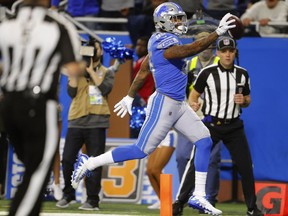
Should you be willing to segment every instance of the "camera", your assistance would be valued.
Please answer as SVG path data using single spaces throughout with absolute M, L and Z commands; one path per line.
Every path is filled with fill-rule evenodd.
M 95 48 L 96 47 L 90 46 L 81 46 L 80 51 L 80 55 L 82 55 L 83 57 L 87 56 L 85 57 L 89 56 L 87 57 L 92 57 L 94 56 Z
M 83 58 L 83 59 L 86 63 L 86 67 L 89 67 L 91 63 L 91 57 L 95 56 L 94 55 L 94 50 L 96 49 L 92 46 L 81 46 L 80 49 L 80 54 Z M 86 70 L 84 73 L 84 77 L 86 78 L 90 78 L 90 76 L 88 72 Z
M 94 63 L 95 62 L 99 60 L 99 56 L 97 56 L 97 53 L 98 49 L 102 50 L 101 43 L 93 38 L 90 38 L 89 41 L 82 41 L 82 45 L 80 48 L 80 55 L 84 58 L 82 59 L 86 62 L 86 66 L 89 67 L 91 63 L 91 57 Z M 90 76 L 87 71 L 84 75 L 86 78 L 90 78 Z M 102 62 L 102 55 L 100 58 L 100 62 Z M 96 44 L 96 43 L 100 45 L 99 46 L 97 45 Z
M 95 53 L 96 53 L 95 48 L 95 47 L 89 45 L 85 46 L 83 44 L 80 48 L 80 54 L 83 58 L 83 59 L 86 63 L 86 64 L 88 68 L 91 62 L 91 57 L 94 57 Z
M 89 67 L 91 63 L 91 58 L 93 58 L 96 54 L 96 50 L 93 42 L 91 41 L 87 42 L 84 42 L 80 48 L 80 55 L 84 58 L 82 59 L 86 62 L 86 66 Z M 88 72 L 86 71 L 85 70 L 84 77 L 89 78 L 90 78 L 90 76 Z

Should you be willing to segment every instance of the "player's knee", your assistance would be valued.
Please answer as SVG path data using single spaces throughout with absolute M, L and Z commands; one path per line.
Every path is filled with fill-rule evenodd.
M 151 166 L 147 167 L 146 174 L 149 176 L 156 176 L 161 174 L 161 169 L 160 169 L 157 167 L 152 166 L 150 167 Z
M 153 177 L 153 167 L 147 167 L 146 172 L 147 175 L 151 177 L 152 175 Z

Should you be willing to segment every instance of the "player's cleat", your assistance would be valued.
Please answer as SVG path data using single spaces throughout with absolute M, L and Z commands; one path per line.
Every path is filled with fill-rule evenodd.
M 192 195 L 194 196 L 191 196 L 188 202 L 188 206 L 193 208 L 196 209 L 200 210 L 208 214 L 212 215 L 217 216 L 222 214 L 222 211 L 213 207 L 205 197 L 198 196 Z
M 88 156 L 84 154 L 79 154 L 76 163 L 74 165 L 74 170 L 71 177 L 71 184 L 74 189 L 78 189 L 77 188 L 80 182 L 85 176 L 90 174 L 90 171 L 88 170 L 86 165 L 88 160 Z

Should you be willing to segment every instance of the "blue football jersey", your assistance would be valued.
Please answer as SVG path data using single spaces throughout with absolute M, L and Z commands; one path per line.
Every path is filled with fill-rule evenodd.
M 156 89 L 158 92 L 178 101 L 182 101 L 185 100 L 185 94 L 187 82 L 187 75 L 184 71 L 186 63 L 184 59 L 175 59 L 169 60 L 164 58 L 164 50 L 174 45 L 181 45 L 182 43 L 176 35 L 169 33 L 156 33 L 151 36 L 148 45 L 148 49 L 150 62 L 149 63 L 150 69 L 153 74 L 155 82 Z

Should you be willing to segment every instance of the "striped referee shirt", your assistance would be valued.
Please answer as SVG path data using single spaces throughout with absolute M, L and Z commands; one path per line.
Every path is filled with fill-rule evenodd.
M 80 48 L 80 42 L 79 37 L 74 26 L 66 21 L 65 18 L 52 11 L 40 6 L 35 7 L 27 6 L 22 6 L 19 10 L 15 17 L 4 21 L 0 24 L 0 46 L 2 58 L 3 72 L 0 83 L 3 92 L 20 92 L 30 90 L 34 91 L 37 86 L 37 91 L 47 95 L 47 98 L 56 99 L 60 68 L 64 64 L 81 60 L 79 52 Z
M 242 94 L 245 96 L 250 94 L 250 79 L 246 69 L 243 68 L 236 65 L 231 69 L 229 70 L 224 69 L 219 62 L 218 63 L 207 67 L 201 70 L 194 84 L 194 89 L 200 94 L 204 93 L 204 100 L 203 104 L 202 111 L 204 115 L 209 115 L 217 118 L 226 119 L 231 119 L 239 117 L 241 109 L 239 105 L 235 104 L 234 99 L 234 95 L 239 84 L 243 85 L 242 90 Z

